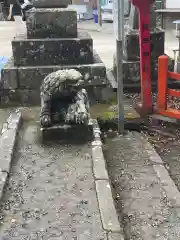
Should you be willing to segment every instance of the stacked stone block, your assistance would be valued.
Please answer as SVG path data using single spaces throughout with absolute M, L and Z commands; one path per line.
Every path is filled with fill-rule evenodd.
M 40 87 L 43 80 L 49 73 L 62 69 L 67 69 L 74 68 L 81 72 L 85 80 L 85 88 L 92 88 L 95 86 L 102 86 L 106 84 L 106 70 L 103 63 L 95 51 L 93 51 L 93 42 L 88 33 L 82 32 L 78 33 L 77 28 L 77 15 L 76 11 L 67 9 L 68 4 L 70 3 L 69 0 L 32 0 L 34 6 L 35 7 L 28 11 L 26 24 L 27 28 L 27 35 L 25 36 L 20 35 L 14 38 L 12 42 L 12 48 L 13 56 L 9 61 L 2 71 L 0 90 L 1 98 L 1 105 L 7 104 L 24 105 L 34 105 L 40 103 Z
M 129 87 L 135 87 L 140 86 L 140 58 L 139 41 L 138 18 L 138 12 L 136 8 L 131 3 L 131 9 L 128 23 L 127 23 L 124 41 L 123 62 L 123 76 L 124 86 L 128 88 Z M 151 78 L 153 83 L 157 82 L 158 59 L 159 56 L 164 54 L 164 48 L 165 34 L 163 30 L 156 27 L 156 14 L 152 6 L 151 10 L 150 23 L 150 30 L 151 52 Z M 114 55 L 113 72 L 116 77 L 116 67 L 117 65 L 116 58 Z M 172 62 L 170 62 L 170 69 L 174 68 Z

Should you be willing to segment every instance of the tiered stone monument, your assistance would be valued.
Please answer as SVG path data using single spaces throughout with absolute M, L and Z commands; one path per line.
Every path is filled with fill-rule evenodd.
M 76 11 L 67 9 L 68 4 L 70 4 L 70 0 L 32 0 L 33 8 L 27 12 L 27 20 L 26 24 L 27 28 L 27 36 L 19 36 L 14 38 L 12 42 L 13 57 L 9 61 L 2 71 L 2 75 L 0 88 L 1 102 L 1 106 L 6 105 L 40 105 L 40 87 L 45 77 L 49 74 L 58 70 L 67 69 L 76 69 L 81 73 L 84 81 L 84 87 L 89 91 L 94 89 L 94 87 L 102 86 L 106 84 L 106 70 L 104 65 L 100 58 L 93 50 L 93 42 L 90 36 L 86 33 L 77 31 L 77 16 Z
M 125 28 L 124 51 L 123 56 L 124 54 L 123 67 L 123 76 L 124 86 L 128 88 L 129 87 L 135 87 L 140 86 L 140 60 L 139 41 L 138 18 L 138 11 L 135 6 L 131 4 L 131 7 L 129 19 Z M 164 31 L 156 27 L 156 14 L 154 10 L 153 6 L 151 8 L 150 23 L 150 27 L 151 49 L 151 78 L 153 82 L 157 82 L 157 70 L 158 58 L 159 56 L 164 54 L 164 46 L 165 36 Z M 114 57 L 113 71 L 114 75 L 115 77 L 116 75 L 116 57 Z

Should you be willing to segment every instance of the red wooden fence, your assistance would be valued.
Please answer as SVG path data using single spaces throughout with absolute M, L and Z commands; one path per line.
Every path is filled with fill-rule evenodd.
M 180 74 L 173 72 L 169 72 L 168 69 L 168 56 L 160 56 L 158 60 L 158 88 L 157 103 L 155 111 L 158 114 L 166 116 L 172 118 L 180 119 L 180 110 L 169 108 L 167 102 L 167 95 L 168 95 L 175 97 L 179 97 L 180 99 L 180 91 L 168 88 L 168 78 L 170 78 L 174 80 L 180 81 Z

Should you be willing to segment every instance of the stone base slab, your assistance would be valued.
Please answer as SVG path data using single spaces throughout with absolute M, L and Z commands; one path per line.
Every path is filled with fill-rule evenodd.
M 73 2 L 70 0 L 31 0 L 32 3 L 35 8 L 59 8 L 66 7 Z
M 85 79 L 85 87 L 88 86 L 94 86 L 107 84 L 106 77 L 106 69 L 104 64 L 101 60 L 96 52 L 94 52 L 93 63 L 94 64 L 73 65 L 63 66 L 59 65 L 53 66 L 45 66 L 23 67 L 14 67 L 14 65 L 13 58 L 11 58 L 2 70 L 1 84 L 1 89 L 30 89 L 39 90 L 43 80 L 47 75 L 54 71 L 56 71 L 62 69 L 76 69 L 81 72 L 82 76 L 83 74 L 83 79 Z
M 57 65 L 86 64 L 91 64 L 93 61 L 93 42 L 89 34 L 85 33 L 79 33 L 77 38 L 70 38 L 38 39 L 28 39 L 22 36 L 16 37 L 12 42 L 12 46 L 14 61 L 14 66 L 34 66 L 41 65 L 39 66 L 48 65 Z
M 27 36 L 29 39 L 38 38 L 65 38 L 69 37 L 73 38 L 77 37 L 77 14 L 75 10 L 71 10 L 64 8 L 58 8 L 54 9 L 48 8 L 49 9 L 40 8 L 36 9 L 34 8 L 26 12 L 27 18 L 26 24 L 27 28 Z
M 139 31 L 131 31 L 125 36 L 125 40 L 124 55 L 125 60 L 130 61 L 137 61 L 140 59 L 139 44 Z M 158 29 L 154 29 L 156 30 L 152 31 L 150 36 L 151 38 L 151 57 L 154 59 L 159 58 L 157 57 L 164 54 L 164 49 L 165 35 L 164 31 Z

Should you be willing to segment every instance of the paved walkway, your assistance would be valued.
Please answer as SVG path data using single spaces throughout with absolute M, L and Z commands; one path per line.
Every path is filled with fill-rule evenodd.
M 6 188 L 2 206 L 1 222 L 0 233 L 1 239 L 11 239 L 15 240 L 26 239 L 48 240 L 61 239 L 78 239 L 95 240 L 106 239 L 106 235 L 102 227 L 96 195 L 92 171 L 92 165 L 90 151 L 90 147 L 86 143 L 78 145 L 50 143 L 45 147 L 38 142 L 37 135 L 39 127 L 35 125 L 28 125 L 22 135 L 15 157 L 10 175 L 9 182 Z
M 12 52 L 11 41 L 15 35 L 15 26 L 14 22 L 12 22 L 0 21 L 0 56 L 6 56 L 10 57 L 12 56 Z
M 5 240 L 19 240 L 21 239 L 42 240 L 124 240 L 122 230 L 117 215 L 112 196 L 111 188 L 102 151 L 98 125 L 96 121 L 92 119 L 93 129 L 93 141 L 86 127 L 84 128 L 64 131 L 56 129 L 54 132 L 46 132 L 42 142 L 39 123 L 39 108 L 23 108 L 14 110 L 6 121 L 0 134 L 0 239 Z M 1 115 L 7 115 L 2 110 Z

